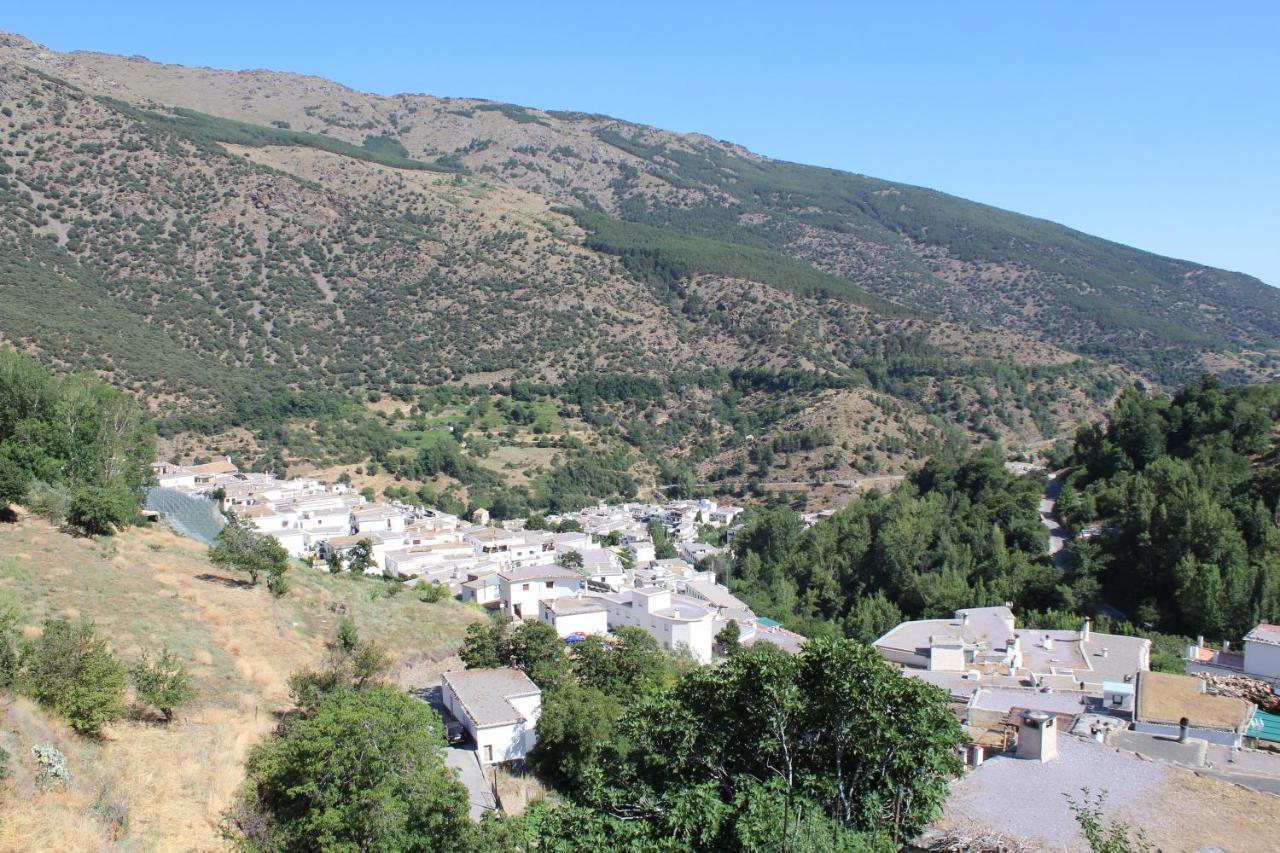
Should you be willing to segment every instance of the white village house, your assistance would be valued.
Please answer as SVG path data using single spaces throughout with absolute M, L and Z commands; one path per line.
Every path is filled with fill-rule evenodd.
M 461 723 L 476 746 L 477 756 L 482 764 L 487 765 L 523 760 L 536 744 L 536 725 L 541 711 L 541 691 L 522 671 L 511 668 L 499 668 L 445 672 L 441 678 L 441 701 L 450 714 Z

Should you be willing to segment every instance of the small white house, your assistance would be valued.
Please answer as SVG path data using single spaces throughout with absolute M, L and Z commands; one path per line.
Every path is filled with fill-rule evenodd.
M 536 744 L 536 727 L 541 707 L 541 690 L 520 670 L 512 668 L 498 668 L 445 672 L 441 679 L 441 696 L 444 706 L 464 727 L 475 744 L 480 762 L 486 765 L 523 760 Z
M 654 543 L 650 541 L 635 541 L 627 544 L 627 549 L 634 563 L 638 567 L 643 567 L 653 562 L 656 558 L 656 551 Z
M 473 602 L 489 608 L 495 608 L 499 606 L 501 593 L 500 580 L 495 571 L 489 570 L 482 573 L 478 571 L 469 572 L 467 580 L 461 583 L 461 601 L 466 602 Z
M 543 565 L 505 569 L 499 573 L 501 610 L 513 619 L 537 618 L 539 613 L 539 602 L 577 594 L 583 588 L 584 578 L 578 572 L 560 566 Z
M 608 608 L 602 600 L 593 596 L 565 597 L 541 601 L 539 605 L 539 619 L 554 627 L 561 638 L 576 634 L 590 635 L 608 633 Z

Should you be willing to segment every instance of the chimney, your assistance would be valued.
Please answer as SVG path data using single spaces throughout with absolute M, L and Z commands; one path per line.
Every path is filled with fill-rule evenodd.
M 1197 635 L 1196 640 L 1196 648 L 1200 649 L 1204 647 L 1204 635 Z
M 1091 633 L 1091 619 L 1085 618 L 1081 632 L 1081 640 L 1087 643 L 1090 639 Z
M 961 614 L 961 622 L 962 626 L 968 626 L 970 619 L 969 614 L 966 612 Z
M 1109 650 L 1106 646 L 1101 649 L 1101 657 L 1105 659 L 1109 656 Z
M 1016 758 L 1048 762 L 1058 757 L 1056 716 L 1042 711 L 1033 710 L 1023 712 L 1020 716 L 1016 752 Z
M 1230 641 L 1225 639 L 1222 643 L 1222 647 L 1221 651 L 1224 653 L 1229 652 L 1230 648 Z
M 1180 728 L 1180 732 L 1178 740 L 1179 743 L 1188 743 L 1190 720 L 1186 717 L 1182 717 L 1179 722 Z
M 1044 650 L 1049 651 L 1053 650 L 1053 641 L 1051 636 L 1046 634 L 1043 639 L 1043 643 L 1042 643 Z

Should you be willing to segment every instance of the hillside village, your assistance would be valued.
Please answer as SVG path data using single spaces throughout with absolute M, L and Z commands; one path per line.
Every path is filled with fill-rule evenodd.
M 1165 256 L 927 187 L 778 159 L 724 140 L 583 112 L 443 95 L 366 93 L 324 78 L 271 70 L 226 71 L 81 50 L 66 53 L 0 30 L 0 851 L 197 851 L 769 853 L 1244 853 L 1280 851 L 1280 291 L 1250 274 Z M 844 88 L 937 125 L 935 163 L 958 166 L 955 106 L 974 129 L 1037 126 L 987 80 L 936 63 L 947 54 L 912 20 L 912 68 L 986 99 L 977 110 L 943 86 L 901 88 L 852 67 Z M 791 71 L 803 64 L 786 35 L 827 67 L 784 105 L 836 120 L 839 104 L 814 101 L 843 57 L 875 56 L 859 28 L 825 53 L 804 16 L 724 9 L 707 32 L 648 15 L 704 47 L 748 24 Z M 382 49 L 411 34 L 425 63 L 472 44 L 437 37 L 456 9 L 427 9 L 421 34 L 405 9 L 361 11 Z M 573 21 L 574 62 L 635 74 L 646 97 L 659 45 L 587 41 Z M 1101 93 L 1078 105 L 1029 72 L 1033 102 L 1098 133 L 1111 167 L 1124 122 L 1087 123 Z M 509 35 L 512 68 L 522 46 L 563 61 L 533 24 L 495 15 L 476 39 Z M 1043 179 L 1076 165 L 1085 197 L 1115 175 L 1050 144 Z M 723 86 L 750 96 L 752 115 L 779 120 L 735 61 Z M 136 38 L 172 35 L 109 9 Z M 989 201 L 1010 190 L 963 163 Z M 317 70 L 338 74 L 356 26 Z M 900 55 L 885 56 L 886 75 L 910 81 Z
M 1019 766 L 1044 766 L 1032 775 L 1041 801 L 1056 802 L 1097 781 L 1084 768 L 1105 764 L 1121 775 L 1141 770 L 1159 780 L 1185 780 L 1188 772 L 1256 792 L 1265 811 L 1280 813 L 1280 741 L 1280 626 L 1260 624 L 1246 637 L 1243 650 L 1211 649 L 1200 639 L 1185 652 L 1185 674 L 1151 671 L 1151 640 L 1096 631 L 1088 618 L 1079 630 L 1021 628 L 1013 611 L 1006 606 L 961 609 L 950 618 L 903 621 L 872 644 L 882 659 L 908 676 L 943 690 L 963 731 L 965 776 L 957 782 L 945 816 L 923 839 L 947 849 L 959 839 L 996 838 L 1059 842 L 1074 836 L 1072 815 L 1012 811 L 994 806 L 1000 798 L 1016 797 L 1028 778 Z M 620 627 L 639 627 L 666 649 L 707 665 L 725 660 L 725 629 L 734 622 L 742 646 L 766 643 L 796 655 L 806 638 L 756 614 L 716 578 L 712 559 L 731 544 L 742 508 L 707 499 L 594 506 L 544 519 L 546 529 L 529 529 L 523 520 L 491 525 L 484 509 L 468 520 L 444 512 L 391 501 L 372 501 L 342 483 L 241 472 L 226 459 L 198 465 L 154 464 L 157 488 L 211 504 L 276 540 L 315 572 L 356 571 L 412 586 L 435 585 L 516 625 L 534 619 L 551 626 L 568 647 L 591 636 L 611 639 Z M 438 686 L 422 694 L 447 722 L 451 764 L 471 790 L 473 820 L 502 807 L 484 768 L 494 765 L 521 767 L 536 747 L 542 690 L 517 668 L 445 671 Z M 1112 788 L 1115 804 L 1131 810 L 1139 792 Z M 1175 796 L 1190 815 L 1204 812 L 1184 791 Z M 1225 789 L 1209 786 L 1200 794 L 1220 800 Z M 678 556 L 660 558 L 655 537 Z M 1023 463 L 1009 463 L 1022 474 L 1035 471 Z M 805 517 L 810 525 L 829 512 Z
M 398 580 L 408 585 L 438 584 L 464 602 L 474 602 L 513 620 L 540 619 L 553 626 L 562 637 L 575 638 L 626 625 L 641 627 L 669 651 L 683 647 L 701 664 L 713 660 L 714 637 L 736 621 L 742 643 L 768 642 L 795 652 L 804 638 L 753 612 L 699 563 L 721 553 L 723 547 L 706 543 L 706 534 L 730 540 L 741 508 L 705 499 L 652 504 L 603 505 L 545 518 L 554 531 L 526 529 L 522 522 L 491 527 L 483 509 L 469 522 L 451 514 L 395 502 L 370 501 L 347 485 L 302 478 L 282 481 L 269 474 L 240 473 L 229 460 L 190 466 L 155 463 L 157 486 L 196 498 L 216 499 L 220 509 L 279 541 L 288 553 L 320 570 L 354 570 Z M 656 529 L 674 556 L 658 557 L 653 535 Z

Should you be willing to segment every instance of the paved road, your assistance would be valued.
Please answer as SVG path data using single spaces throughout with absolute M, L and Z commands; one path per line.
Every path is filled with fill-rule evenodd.
M 474 749 L 465 747 L 448 747 L 446 754 L 446 765 L 456 770 L 459 781 L 467 788 L 469 796 L 469 815 L 472 821 L 479 822 L 486 811 L 494 811 L 497 807 L 492 790 Z
M 852 479 L 822 480 L 790 481 L 762 481 L 758 484 L 765 487 L 792 487 L 829 485 L 853 487 L 883 483 L 897 483 L 905 479 L 905 475 L 878 475 Z M 694 487 L 720 487 L 729 484 L 747 483 L 750 477 L 728 478 L 720 481 L 694 483 Z M 660 491 L 678 487 L 679 484 L 653 485 L 654 489 Z
M 1040 500 L 1039 511 L 1041 523 L 1049 530 L 1049 547 L 1048 552 L 1055 566 L 1061 569 L 1065 569 L 1066 554 L 1064 549 L 1068 539 L 1068 534 L 1057 512 L 1057 501 L 1065 478 L 1070 469 L 1063 469 L 1050 474 Z

